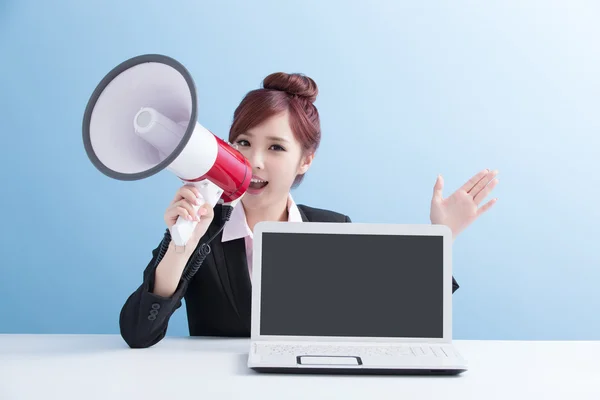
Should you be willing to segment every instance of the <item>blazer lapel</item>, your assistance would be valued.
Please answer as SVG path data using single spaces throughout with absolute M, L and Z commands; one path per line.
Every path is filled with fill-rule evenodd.
M 210 244 L 211 249 L 211 253 L 214 258 L 216 269 L 223 289 L 225 293 L 236 313 L 239 317 L 240 314 L 234 294 L 232 286 L 232 281 L 230 273 L 230 265 L 236 263 L 235 256 L 239 254 L 239 240 L 228 242 L 222 242 L 222 232 L 220 232 L 213 240 Z M 214 236 L 220 227 L 218 224 L 212 224 L 208 229 L 209 237 Z M 221 212 L 220 208 L 215 208 L 214 221 L 221 221 Z M 242 242 L 242 254 L 246 252 Z
M 244 238 L 229 241 L 225 242 L 221 242 L 222 234 L 219 234 L 211 244 L 211 248 L 215 261 L 222 286 L 235 310 L 242 322 L 250 330 L 250 325 L 252 286 L 248 269 L 247 258 Z M 300 206 L 298 208 L 303 222 L 308 222 L 308 218 Z M 218 226 L 212 228 L 211 236 L 215 233 Z M 215 219 L 221 218 L 220 212 L 215 214 Z
M 227 274 L 230 284 L 230 289 L 232 293 L 232 298 L 233 304 L 243 324 L 250 328 L 251 298 L 252 289 L 251 288 L 251 282 L 248 269 L 247 258 L 245 246 L 245 238 L 228 241 L 222 244 L 223 253 L 225 262 L 223 264 L 225 269 L 224 273 Z
M 303 210 L 302 206 L 301 205 L 297 205 L 297 207 L 301 216 L 303 222 L 308 222 L 308 219 L 306 215 Z

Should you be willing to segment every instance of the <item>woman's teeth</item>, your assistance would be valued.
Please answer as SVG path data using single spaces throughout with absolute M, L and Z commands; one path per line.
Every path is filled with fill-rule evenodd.
M 261 189 L 265 187 L 268 183 L 269 182 L 258 178 L 252 178 L 250 183 L 250 187 L 253 189 Z

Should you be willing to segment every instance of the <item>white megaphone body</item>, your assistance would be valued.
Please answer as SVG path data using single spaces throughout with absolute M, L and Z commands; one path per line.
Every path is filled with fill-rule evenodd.
M 134 57 L 120 64 L 110 71 L 97 86 L 88 102 L 83 119 L 83 140 L 87 155 L 96 168 L 111 178 L 128 181 L 144 179 L 166 169 L 176 175 L 182 182 L 196 186 L 206 201 L 213 207 L 220 201 L 233 207 L 239 202 L 248 189 L 252 176 L 252 169 L 248 161 L 240 152 L 198 123 L 198 100 L 194 82 L 184 66 L 172 58 L 163 55 L 150 54 Z M 185 246 L 197 223 L 180 216 L 170 231 L 175 245 Z

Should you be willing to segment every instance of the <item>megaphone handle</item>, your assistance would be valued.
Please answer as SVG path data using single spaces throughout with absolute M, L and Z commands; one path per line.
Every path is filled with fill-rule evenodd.
M 192 235 L 197 225 L 197 221 L 190 221 L 180 216 L 175 224 L 170 229 L 173 242 L 178 246 L 184 246 Z M 198 190 L 202 196 L 205 202 L 209 203 L 213 209 L 223 194 L 223 190 L 218 186 L 212 182 L 206 179 L 198 182 L 191 182 L 183 181 L 187 184 L 193 184 Z M 202 202 L 200 205 L 192 207 L 196 213 L 203 204 Z

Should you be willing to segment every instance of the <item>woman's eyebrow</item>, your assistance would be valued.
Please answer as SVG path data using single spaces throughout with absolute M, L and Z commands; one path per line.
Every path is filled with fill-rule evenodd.
M 272 136 L 273 135 L 265 137 L 270 140 L 288 143 L 290 141 L 282 137 L 276 136 Z M 253 137 L 253 134 L 250 132 L 244 132 L 239 135 L 244 135 L 249 137 Z

